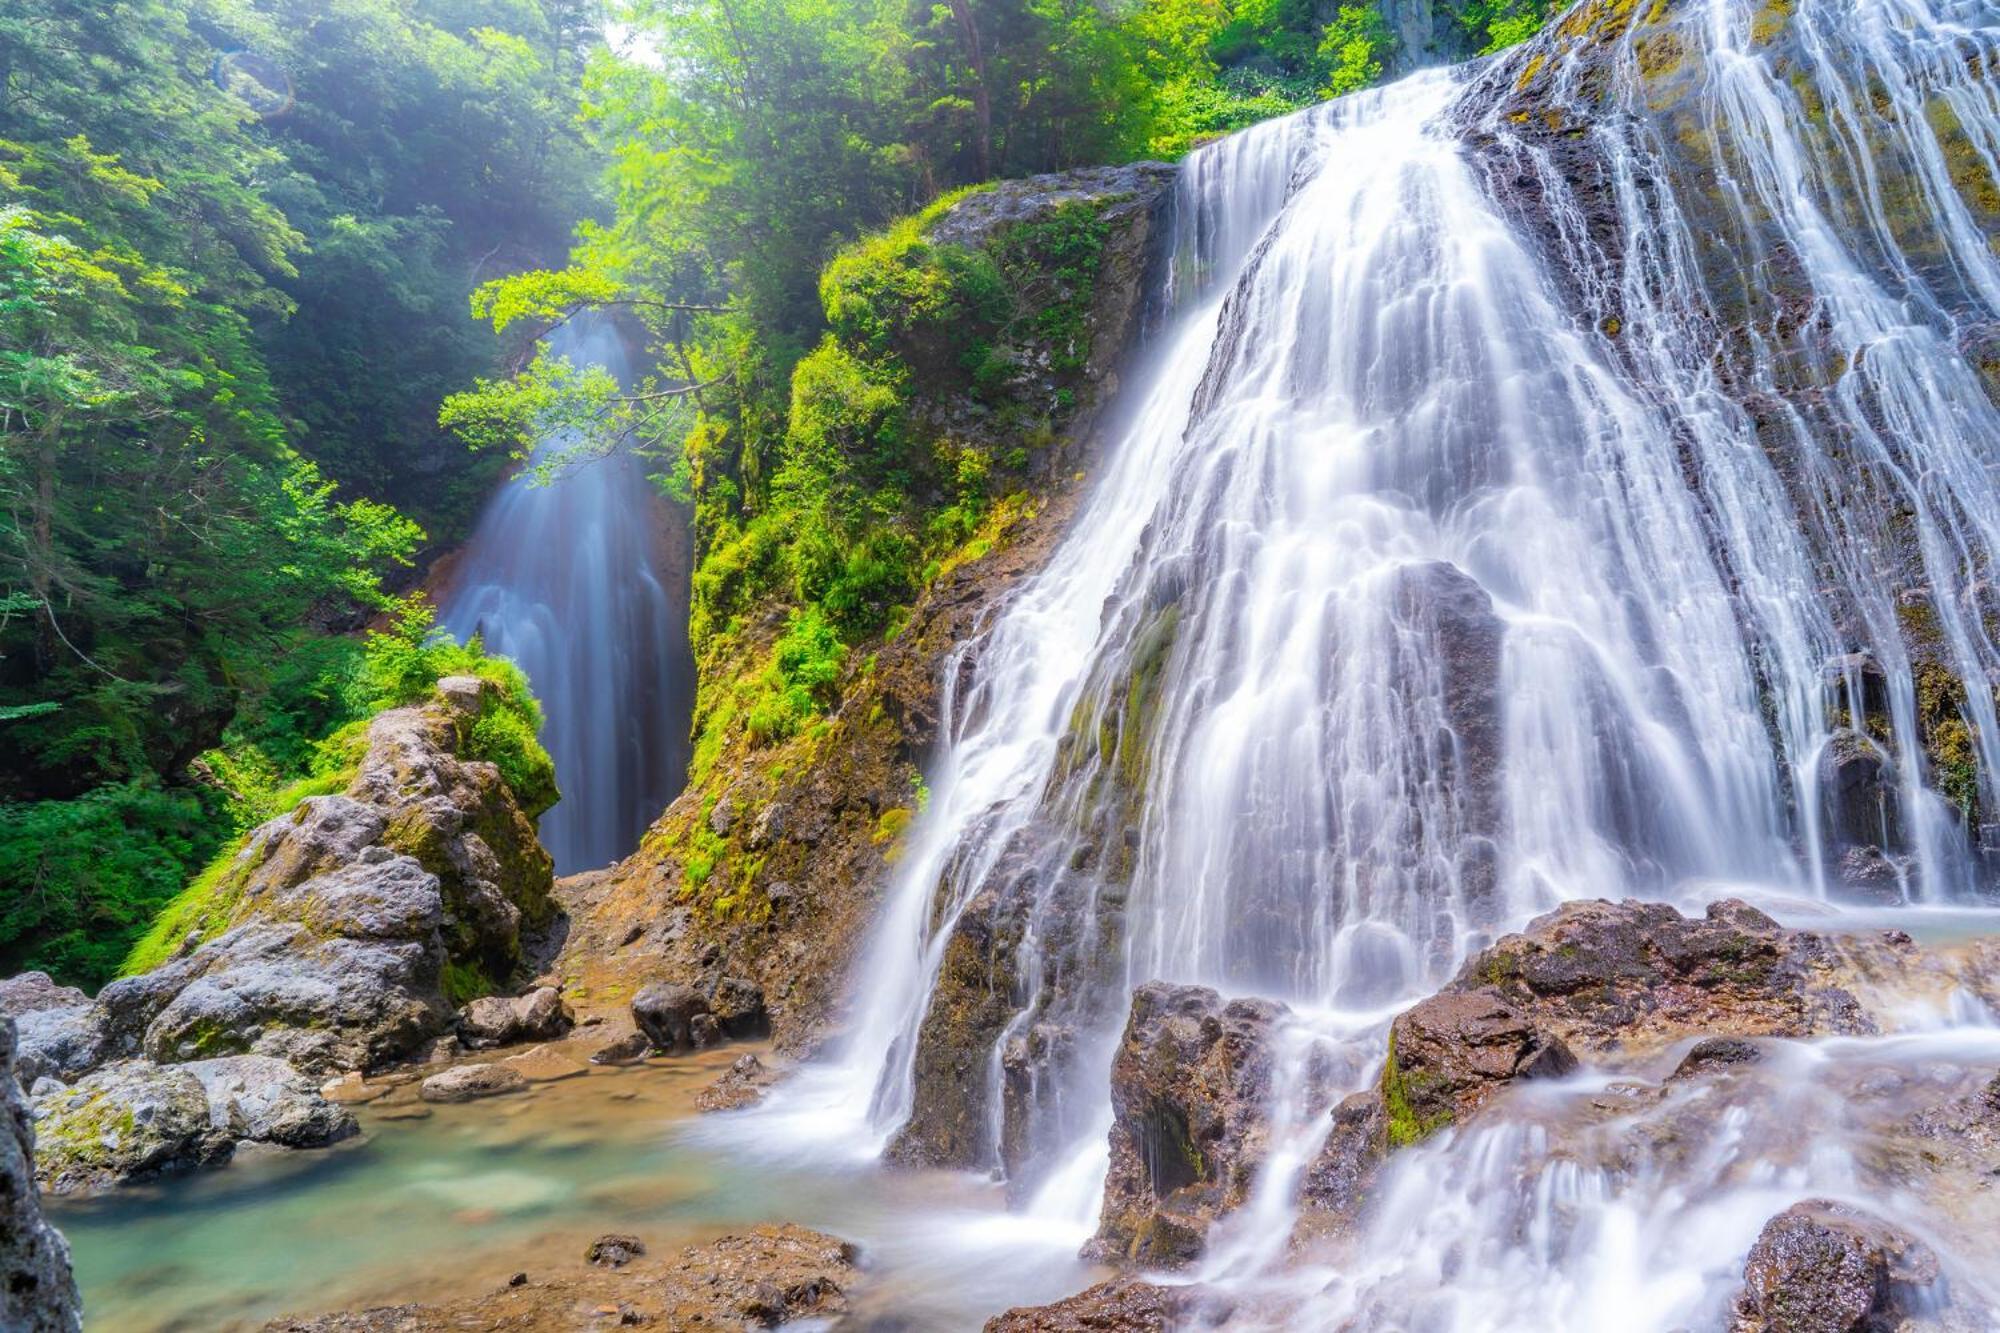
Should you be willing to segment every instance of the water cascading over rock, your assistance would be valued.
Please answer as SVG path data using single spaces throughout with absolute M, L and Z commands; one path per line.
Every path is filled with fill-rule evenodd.
M 1234 1253 L 1253 1269 L 1285 1249 L 1298 1175 L 1333 1129 L 1327 1105 L 1382 1070 L 1387 1021 L 1505 928 L 1571 899 L 1632 896 L 1704 903 L 1740 890 L 1780 899 L 1947 903 L 1988 891 L 2000 755 L 1992 578 L 2000 541 L 2000 253 L 2000 13 L 1982 0 L 1659 0 L 1580 4 L 1533 43 L 1466 73 L 1433 73 L 1244 132 L 1191 156 L 1179 186 L 1167 329 L 1067 542 L 978 643 L 949 665 L 946 738 L 862 985 L 841 1094 L 897 1158 L 1004 1171 L 1039 1206 L 1088 1206 L 1102 1171 L 1114 1059 L 1134 988 L 1159 980 L 1287 1001 L 1319 1040 L 1274 1038 L 1268 1199 L 1251 1190 Z M 1571 1262 L 1619 1260 L 1611 1238 L 1550 1240 L 1520 1180 L 1557 1167 L 1521 1136 L 1435 1191 L 1498 1273 L 1521 1246 L 1554 1282 Z M 1719 1314 L 1770 1199 L 1678 1253 L 1660 1318 Z M 1344 1314 L 1421 1306 L 1451 1259 L 1386 1237 L 1334 1302 Z M 1632 1226 L 1697 1225 L 1673 1200 L 1671 1171 L 1630 1170 Z M 1826 1124 L 1826 1157 L 1777 1167 L 1786 1182 L 1859 1189 L 1850 1142 Z M 1506 1326 L 1508 1303 L 1452 1299 L 1439 1326 Z M 1581 1279 L 1550 1324 L 1581 1327 L 1608 1309 Z M 1824 1087 L 1787 1100 L 1808 1119 L 1828 1109 Z M 1582 1171 L 1589 1190 L 1615 1196 L 1622 1178 Z M 1729 1171 L 1697 1177 L 1735 1208 Z
M 527 673 L 544 712 L 543 742 L 554 760 L 562 800 L 540 820 L 539 835 L 561 875 L 604 866 L 629 853 L 682 785 L 688 757 L 694 671 L 686 640 L 687 538 L 637 458 L 623 450 L 565 465 L 547 485 L 516 476 L 494 496 L 449 577 L 439 621 L 461 639 L 479 633 L 489 651 L 513 659 Z M 602 367 L 629 383 L 629 358 L 614 325 L 606 318 L 585 315 L 554 332 L 551 350 L 578 365 Z M 567 436 L 544 441 L 536 457 L 565 448 Z

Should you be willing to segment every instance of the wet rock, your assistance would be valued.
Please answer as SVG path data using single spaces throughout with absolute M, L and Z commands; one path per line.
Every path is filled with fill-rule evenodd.
M 424 1079 L 419 1090 L 420 1097 L 428 1103 L 460 1103 L 487 1097 L 523 1091 L 528 1086 L 526 1078 L 517 1070 L 494 1064 L 473 1064 L 456 1067 Z
M 692 986 L 680 983 L 656 982 L 643 987 L 633 1000 L 631 1008 L 634 1021 L 655 1048 L 663 1052 L 685 1051 L 695 1047 L 693 1019 L 710 1013 L 708 1001 Z
M 1671 1075 L 1671 1079 L 1680 1080 L 1714 1073 L 1733 1067 L 1757 1063 L 1763 1058 L 1761 1049 L 1753 1042 L 1732 1038 L 1709 1038 L 1697 1042 L 1684 1057 Z
M 1122 1278 L 1104 1282 L 1057 1302 L 1042 1306 L 1013 1308 L 987 1321 L 982 1333 L 1179 1333 L 1183 1330 L 1227 1327 L 1234 1302 L 1199 1286 L 1159 1286 L 1134 1279 Z
M 1111 1084 L 1114 1118 L 1100 1226 L 1086 1252 L 1095 1257 L 1169 1268 L 1184 1265 L 1201 1255 L 1211 1223 L 1246 1198 L 1265 1151 L 1273 1061 L 1271 1030 L 1287 1010 L 1270 1000 L 1225 1000 L 1211 989 L 1153 982 L 1135 991 L 1127 1027 L 1112 1065 Z
M 1490 596 L 1479 584 L 1451 563 L 1434 562 L 1404 567 L 1396 575 L 1393 603 L 1398 619 L 1416 633 L 1404 642 L 1421 644 L 1420 656 L 1398 663 L 1398 671 L 1424 682 L 1407 692 L 1414 698 L 1428 698 L 1435 692 L 1443 704 L 1443 721 L 1450 731 L 1448 743 L 1439 747 L 1440 776 L 1449 791 L 1461 824 L 1457 871 L 1462 893 L 1478 923 L 1489 920 L 1497 864 L 1496 841 L 1502 830 L 1503 813 L 1500 781 L 1503 759 L 1501 667 L 1506 627 L 1494 610 Z M 1413 716 L 1406 723 L 1415 735 L 1435 726 L 1435 721 Z
M 103 1067 L 69 1087 L 55 1086 L 33 1101 L 40 1149 L 37 1164 L 46 1188 L 55 1193 L 89 1191 L 224 1161 L 245 1141 L 290 1148 L 320 1148 L 354 1135 L 357 1124 L 345 1108 L 326 1099 L 308 1078 L 280 1060 L 259 1056 L 233 1056 L 161 1067 L 138 1059 Z
M 1868 735 L 1851 729 L 1834 733 L 1821 756 L 1818 775 L 1825 852 L 1848 887 L 1877 896 L 1900 898 L 1899 872 L 1911 852 L 1901 818 L 1900 783 L 1891 757 Z
M 1518 1080 L 1562 1076 L 1577 1069 L 1577 1060 L 1560 1037 L 1543 1029 L 1492 991 L 1446 992 L 1421 1002 L 1394 1020 L 1381 1083 L 1390 1146 L 1404 1146 L 1473 1115 L 1501 1089 Z
M 734 1110 L 760 1102 L 776 1077 L 754 1054 L 744 1054 L 738 1058 L 724 1074 L 696 1095 L 696 1108 L 704 1113 Z
M 459 1038 L 470 1050 L 528 1041 L 545 1041 L 557 1039 L 567 1033 L 575 1022 L 572 1012 L 554 987 L 544 986 L 518 997 L 492 996 L 474 1000 L 460 1010 L 458 1021 Z
M 646 1246 L 636 1237 L 618 1234 L 608 1234 L 592 1242 L 585 1253 L 587 1262 L 605 1267 L 620 1268 L 646 1253 Z
M 1745 1286 L 1736 1303 L 1732 1333 L 1842 1333 L 1895 1327 L 1909 1313 L 1913 1295 L 1935 1284 L 1940 1274 L 1937 1258 L 1923 1243 L 1870 1214 L 1830 1201 L 1813 1200 L 1794 1205 L 1768 1222 L 1751 1251 L 1745 1270 Z
M 1712 903 L 1702 918 L 1688 918 L 1664 903 L 1588 901 L 1568 903 L 1468 960 L 1448 991 L 1488 989 L 1579 1052 L 1639 1051 L 1694 1036 L 1794 1036 L 1863 1033 L 1872 1030 L 1871 1020 L 1839 982 L 1834 952 L 1818 934 L 1784 929 L 1765 914 L 1737 900 Z
M 14 1069 L 16 1043 L 14 1018 L 0 1013 L 0 1327 L 15 1333 L 77 1333 L 81 1328 L 80 1301 L 73 1277 L 69 1249 L 63 1237 L 43 1216 L 36 1178 L 36 1131 L 32 1116 L 20 1093 Z
M 723 1032 L 720 1024 L 712 1013 L 696 1013 L 689 1021 L 689 1030 L 690 1042 L 695 1049 L 705 1049 L 721 1044 L 724 1039 Z

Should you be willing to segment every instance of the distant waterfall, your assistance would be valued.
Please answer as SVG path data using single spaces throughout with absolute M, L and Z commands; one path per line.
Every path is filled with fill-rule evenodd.
M 495 493 L 451 573 L 440 622 L 460 638 L 480 633 L 488 649 L 513 659 L 525 670 L 545 712 L 543 739 L 553 758 L 562 800 L 541 818 L 540 835 L 561 874 L 600 867 L 628 855 L 684 782 L 694 673 L 686 637 L 688 557 L 675 518 L 636 458 L 624 452 L 570 466 L 546 487 L 516 476 Z M 609 321 L 582 317 L 555 333 L 552 350 L 581 365 L 603 365 L 625 380 L 630 372 L 626 351 Z
M 1979 773 L 1948 803 L 1921 744 L 1915 637 L 1945 680 L 2000 680 L 1992 574 L 2000 547 L 2000 413 L 1967 347 L 2000 345 L 2000 257 L 1960 192 L 2000 178 L 2000 12 L 1984 0 L 1796 0 L 1782 62 L 1758 46 L 1765 7 L 1747 0 L 1688 0 L 1668 12 L 1671 47 L 1598 51 L 1590 80 L 1558 71 L 1542 115 L 1508 115 L 1508 101 L 1538 73 L 1521 56 L 1345 99 L 1201 148 L 1182 171 L 1168 301 L 1181 313 L 1127 389 L 1129 412 L 1067 541 L 946 680 L 947 739 L 857 990 L 855 1033 L 843 1061 L 800 1089 L 876 1147 L 923 1126 L 926 1053 L 964 1036 L 945 956 L 965 920 L 1008 961 L 986 984 L 1014 1007 L 946 1108 L 984 1117 L 960 1164 L 1000 1167 L 1086 1221 L 1107 1118 L 1106 1070 L 1133 986 L 1156 978 L 1279 997 L 1307 1011 L 1381 1015 L 1436 987 L 1491 934 L 1569 898 L 1754 893 L 1801 902 L 1854 891 L 1901 903 L 1956 900 L 1990 878 L 1965 810 L 1994 811 L 2000 732 L 1983 686 L 1952 705 Z M 1870 828 L 1842 829 L 1829 766 L 1845 747 L 1880 758 Z M 1841 864 L 1845 835 L 1873 835 L 1891 854 Z M 1674 115 L 1654 115 L 1652 80 L 1678 79 Z

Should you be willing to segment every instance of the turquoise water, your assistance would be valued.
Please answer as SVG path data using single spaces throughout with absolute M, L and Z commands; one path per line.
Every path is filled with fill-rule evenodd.
M 1070 1244 L 1025 1247 L 990 1183 L 962 1176 L 883 1172 L 873 1166 L 761 1161 L 731 1148 L 727 1131 L 687 1135 L 692 1094 L 725 1067 L 741 1048 L 540 1085 L 525 1095 L 432 1110 L 424 1119 L 393 1119 L 420 1110 L 407 1089 L 356 1110 L 365 1130 L 359 1143 L 313 1153 L 247 1152 L 226 1168 L 52 1209 L 73 1247 L 90 1330 L 151 1333 L 251 1329 L 276 1316 L 472 1294 L 501 1286 L 512 1273 L 577 1262 L 590 1239 L 611 1230 L 637 1234 L 657 1253 L 746 1223 L 796 1220 L 859 1243 L 868 1277 L 853 1299 L 878 1322 L 928 1329 L 974 1328 L 999 1309 L 1076 1290 L 1090 1279 Z

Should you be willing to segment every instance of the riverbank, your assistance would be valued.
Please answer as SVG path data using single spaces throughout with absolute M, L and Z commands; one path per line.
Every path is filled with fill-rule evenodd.
M 1073 1258 L 1081 1237 L 1025 1237 L 1005 1214 L 1003 1190 L 980 1179 L 947 1173 L 886 1174 L 869 1163 L 809 1157 L 767 1158 L 695 1111 L 695 1096 L 751 1047 L 739 1044 L 626 1067 L 601 1066 L 518 1094 L 457 1105 L 425 1105 L 413 1081 L 353 1108 L 363 1132 L 346 1146 L 314 1153 L 243 1152 L 227 1168 L 51 1206 L 52 1219 L 68 1234 L 92 1326 L 127 1333 L 238 1333 L 275 1319 L 403 1304 L 468 1302 L 504 1290 L 517 1272 L 536 1285 L 616 1278 L 584 1257 L 592 1241 L 611 1232 L 637 1236 L 654 1257 L 763 1224 L 803 1223 L 856 1245 L 863 1277 L 846 1299 L 855 1314 L 912 1328 L 975 1327 L 986 1317 L 1028 1299 L 1049 1300 L 1089 1284 L 1092 1271 Z

